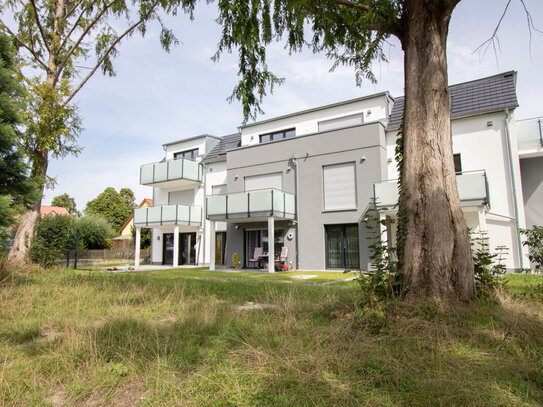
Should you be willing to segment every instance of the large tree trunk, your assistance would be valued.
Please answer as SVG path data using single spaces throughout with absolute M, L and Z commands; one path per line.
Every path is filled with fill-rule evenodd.
M 43 181 L 40 185 L 40 197 L 38 201 L 28 206 L 26 211 L 21 217 L 14 239 L 13 245 L 9 252 L 7 260 L 11 263 L 25 263 L 28 259 L 29 251 L 35 232 L 35 230 L 40 218 L 40 211 L 44 187 Z M 48 163 L 48 151 L 43 152 L 35 152 L 35 157 L 32 166 L 31 177 L 45 180 Z
M 405 55 L 405 102 L 403 136 L 403 160 L 402 186 L 404 193 L 400 201 L 400 213 L 406 208 L 406 235 L 402 261 L 405 273 L 406 284 L 411 298 L 434 298 L 441 301 L 468 300 L 475 295 L 474 269 L 468 232 L 458 195 L 453 158 L 450 119 L 450 101 L 448 89 L 446 46 L 450 18 L 457 0 L 406 0 L 401 40 Z

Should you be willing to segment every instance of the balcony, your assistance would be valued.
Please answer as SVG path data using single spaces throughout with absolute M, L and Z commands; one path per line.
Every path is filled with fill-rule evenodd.
M 516 122 L 517 136 L 518 148 L 521 155 L 532 153 L 543 152 L 543 118 L 536 118 L 534 119 L 522 120 Z
M 462 206 L 470 206 L 489 205 L 488 183 L 485 171 L 474 171 L 470 172 L 457 173 L 456 178 L 457 186 Z M 398 205 L 398 180 L 391 180 L 389 181 L 384 181 L 374 184 L 374 197 L 378 208 L 392 208 Z
M 274 189 L 263 189 L 258 190 L 210 196 L 206 198 L 207 212 L 207 219 L 227 221 L 233 219 L 237 221 L 251 221 L 262 220 L 272 216 L 278 219 L 295 219 L 295 198 L 293 194 Z
M 140 184 L 156 187 L 176 189 L 190 188 L 202 181 L 202 165 L 194 161 L 185 159 L 163 161 L 140 166 Z
M 198 206 L 193 206 L 178 204 L 174 205 L 166 205 L 143 208 L 138 208 L 134 210 L 134 227 L 152 227 L 164 225 L 180 225 L 201 226 L 202 218 L 202 208 Z

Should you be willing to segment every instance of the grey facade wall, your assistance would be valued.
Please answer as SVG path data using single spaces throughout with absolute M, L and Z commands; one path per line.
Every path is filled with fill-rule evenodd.
M 543 225 L 543 157 L 535 157 L 531 158 L 520 159 L 522 185 L 523 191 L 526 222 L 526 227 L 530 228 L 536 225 L 540 226 Z
M 367 269 L 369 260 L 368 245 L 365 228 L 361 222 L 373 195 L 373 183 L 386 178 L 387 170 L 386 144 L 384 128 L 381 123 L 375 122 L 362 125 L 237 149 L 227 153 L 227 187 L 228 193 L 244 191 L 244 178 L 248 176 L 278 172 L 282 172 L 282 190 L 295 194 L 296 184 L 296 170 L 291 158 L 295 158 L 298 164 L 299 180 L 297 200 L 299 199 L 298 232 L 299 268 L 303 270 L 320 270 L 326 268 L 325 225 L 340 224 L 359 224 L 360 268 Z M 357 209 L 348 211 L 324 211 L 323 192 L 323 166 L 354 161 L 356 169 Z M 237 252 L 242 260 L 245 254 L 244 247 L 244 230 L 258 228 L 267 229 L 267 223 L 240 223 L 228 224 L 226 252 L 229 264 L 233 253 Z M 290 241 L 285 238 L 285 244 L 289 249 L 289 260 L 296 266 L 296 237 Z M 285 221 L 276 221 L 276 229 L 284 228 L 285 235 L 290 232 L 296 234 L 295 222 Z

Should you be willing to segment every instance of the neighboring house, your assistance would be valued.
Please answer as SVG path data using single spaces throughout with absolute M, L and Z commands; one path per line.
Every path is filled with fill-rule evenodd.
M 238 133 L 219 138 L 204 135 L 164 145 L 166 156 L 162 162 L 141 166 L 140 183 L 153 187 L 154 207 L 136 209 L 134 217 L 137 234 L 140 227 L 153 227 L 151 262 L 157 264 L 203 264 L 232 266 L 232 255 L 237 252 L 242 266 L 246 266 L 256 247 L 262 247 L 271 258 L 276 258 L 284 245 L 288 250 L 287 266 L 303 270 L 370 268 L 367 233 L 362 221 L 374 197 L 378 201 L 379 215 L 389 223 L 387 240 L 394 245 L 397 195 L 397 176 L 394 149 L 403 111 L 403 97 L 395 98 L 385 92 L 241 126 Z M 522 136 L 535 146 L 535 161 L 530 163 L 521 143 L 521 164 L 517 147 L 517 126 L 514 121 L 514 110 L 518 105 L 516 95 L 516 71 L 451 86 L 453 146 L 459 192 L 468 227 L 476 234 L 489 239 L 491 249 L 505 244 L 510 250 L 506 265 L 513 270 L 529 265 L 522 249 L 518 230 L 525 227 L 528 217 L 541 225 L 543 154 L 533 135 Z M 534 192 L 528 198 L 524 197 L 522 186 L 526 183 Z
M 116 250 L 120 250 L 129 249 L 132 247 L 131 242 L 132 236 L 132 232 L 134 225 L 133 218 L 134 214 L 132 213 L 126 221 L 121 227 L 118 232 L 119 236 L 112 239 L 112 249 Z M 145 198 L 137 207 L 140 208 L 152 207 L 153 203 L 152 199 Z
M 40 213 L 42 219 L 46 216 L 51 215 L 56 215 L 71 216 L 67 209 L 63 207 L 55 206 L 50 206 L 42 205 L 40 208 Z

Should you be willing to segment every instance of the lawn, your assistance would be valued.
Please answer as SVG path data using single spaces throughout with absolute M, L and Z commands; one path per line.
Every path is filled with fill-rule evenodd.
M 27 273 L 0 285 L 0 405 L 99 406 L 106 405 L 129 406 L 337 406 L 541 406 L 543 390 L 543 276 L 510 276 L 504 294 L 495 301 L 480 300 L 469 306 L 442 310 L 437 305 L 394 303 L 374 312 L 363 311 L 355 305 L 359 299 L 356 285 L 344 287 L 281 283 L 274 280 L 282 275 L 249 275 L 254 280 L 231 276 L 209 279 L 205 270 L 110 274 L 60 269 Z

